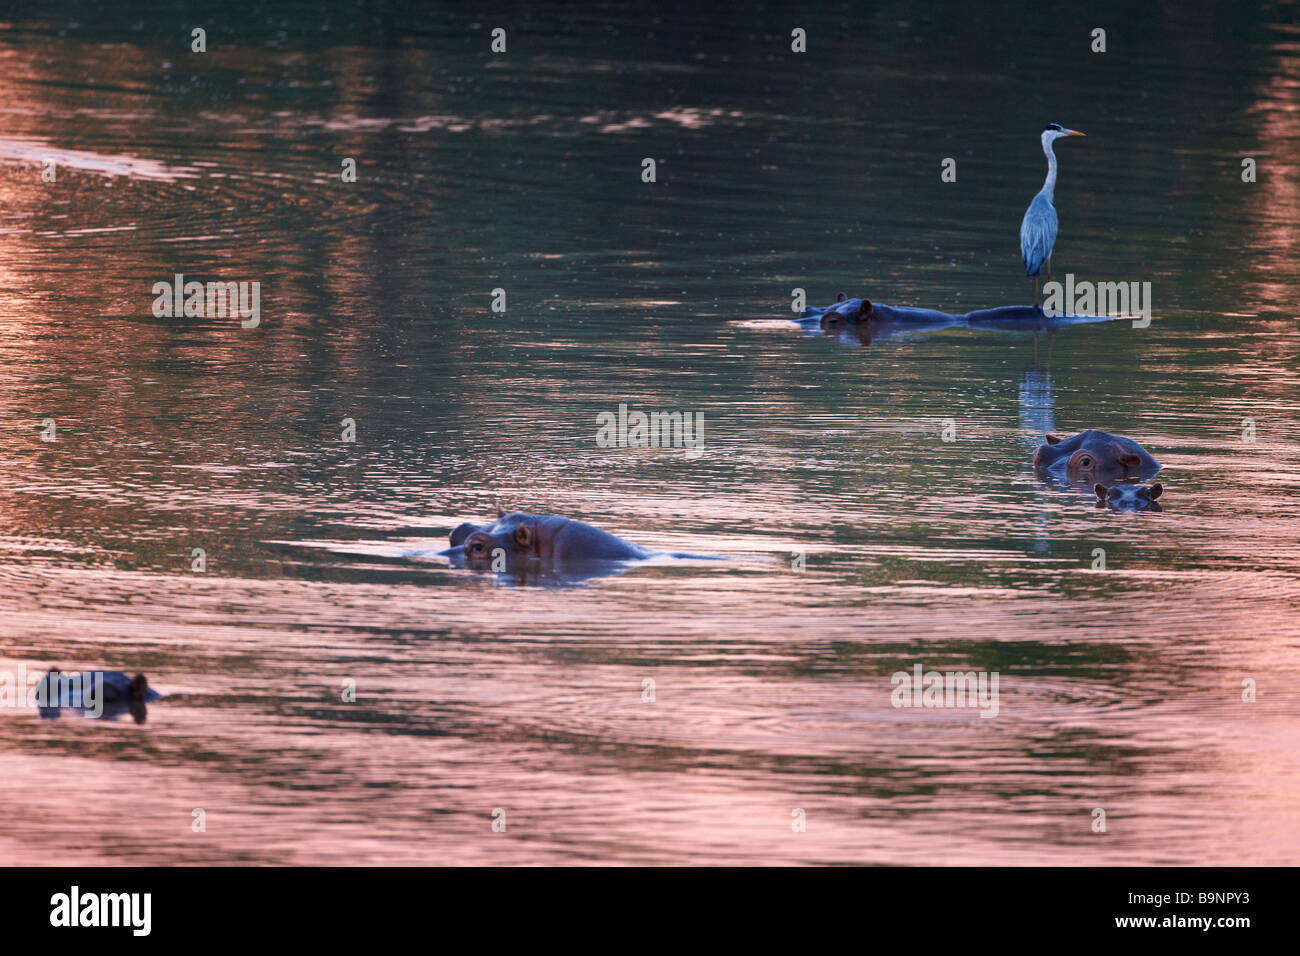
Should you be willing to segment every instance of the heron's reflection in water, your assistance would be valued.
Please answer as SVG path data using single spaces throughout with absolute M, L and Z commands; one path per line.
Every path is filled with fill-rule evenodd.
M 1049 329 L 1043 364 L 1039 364 L 1039 333 L 1035 331 L 1032 358 L 1026 365 L 1022 374 L 1018 397 L 1019 423 L 1026 452 L 1026 460 L 1031 459 L 1033 452 L 1043 441 L 1046 434 L 1054 432 L 1054 396 L 1050 368 L 1055 331 Z M 1035 530 L 1034 551 L 1045 552 L 1049 549 L 1048 530 L 1049 513 L 1046 508 L 1046 490 L 1040 488 L 1034 520 Z
M 1026 364 L 1021 380 L 1018 403 L 1019 409 L 1019 425 L 1024 434 L 1023 440 L 1031 452 L 1041 443 L 1045 434 L 1055 431 L 1054 418 L 1054 399 L 1050 368 L 1055 332 L 1049 332 L 1043 360 L 1040 365 L 1040 352 L 1039 333 L 1034 333 L 1033 358 Z

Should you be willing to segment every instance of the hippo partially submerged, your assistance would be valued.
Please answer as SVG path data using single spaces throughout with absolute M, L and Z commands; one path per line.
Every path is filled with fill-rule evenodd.
M 57 717 L 62 710 L 76 711 L 83 716 L 113 718 L 128 710 L 137 723 L 144 723 L 146 713 L 145 704 L 159 699 L 163 696 L 149 687 L 145 674 L 136 674 L 133 678 L 120 671 L 90 671 L 79 673 L 67 673 L 51 670 L 42 677 L 35 687 L 35 698 L 41 717 Z
M 1161 483 L 1156 483 L 1148 487 L 1137 484 L 1120 484 L 1108 488 L 1105 484 L 1098 483 L 1093 487 L 1097 497 L 1097 508 L 1107 507 L 1117 511 L 1135 511 L 1148 510 L 1157 512 L 1162 510 L 1161 505 L 1156 501 L 1164 491 Z
M 1038 446 L 1034 454 L 1034 469 L 1041 474 L 1075 483 L 1114 482 L 1130 478 L 1146 479 L 1152 477 L 1161 470 L 1161 464 L 1134 440 L 1095 429 L 1088 429 L 1065 439 L 1047 433 L 1045 444 Z
M 451 548 L 442 554 L 471 567 L 492 567 L 494 562 L 505 564 L 531 559 L 550 561 L 560 564 L 646 560 L 660 555 L 583 522 L 561 516 L 500 511 L 494 523 L 483 525 L 462 523 L 450 533 Z M 673 553 L 671 557 L 700 559 L 706 556 Z
M 536 558 L 560 561 L 620 561 L 650 558 L 653 553 L 583 522 L 555 515 L 537 515 L 511 511 L 500 513 L 496 521 L 488 525 L 460 524 L 450 534 L 451 551 L 460 548 L 467 562 L 478 561 L 489 562 L 496 552 L 508 559 Z
M 931 309 L 891 306 L 859 298 L 848 298 L 841 292 L 835 304 L 826 308 L 806 307 L 797 321 L 802 325 L 832 331 L 846 326 L 868 324 L 883 326 L 897 325 L 917 329 L 936 329 L 956 327 L 1048 330 L 1070 325 L 1111 321 L 1109 317 L 1085 315 L 1048 316 L 1037 306 L 1012 306 L 980 310 L 962 314 L 951 314 Z

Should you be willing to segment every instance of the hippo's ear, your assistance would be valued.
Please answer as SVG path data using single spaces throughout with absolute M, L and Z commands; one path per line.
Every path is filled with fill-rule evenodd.
M 836 302 L 841 302 L 846 301 L 847 297 L 845 293 L 841 292 L 837 294 Z
M 1163 492 L 1163 487 L 1161 483 L 1154 483 L 1150 489 L 1150 498 L 1153 500 L 1159 498 Z
M 514 540 L 519 547 L 525 550 L 531 550 L 532 544 L 532 531 L 526 523 L 521 522 L 515 527 L 514 534 Z
M 504 517 L 505 513 L 499 501 L 496 504 L 497 515 L 498 519 Z
M 1106 497 L 1108 489 L 1104 484 L 1098 483 L 1094 487 L 1094 491 L 1099 500 L 1104 500 Z
M 1052 445 L 1058 444 L 1061 440 L 1059 437 L 1049 433 L 1045 435 L 1046 443 Z
M 859 314 L 860 318 L 866 318 L 870 316 L 873 310 L 873 306 L 870 300 L 863 298 Z

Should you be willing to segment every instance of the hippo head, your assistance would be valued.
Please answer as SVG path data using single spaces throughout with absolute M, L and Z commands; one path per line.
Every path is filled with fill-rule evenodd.
M 1156 483 L 1148 487 L 1135 484 L 1123 484 L 1109 487 L 1100 483 L 1093 486 L 1098 499 L 1097 507 L 1108 507 L 1113 510 L 1144 510 L 1161 511 L 1161 505 L 1156 501 L 1163 492 L 1162 484 Z
M 1157 473 L 1162 466 L 1134 440 L 1095 429 L 1089 429 L 1065 440 L 1051 434 L 1046 435 L 1046 444 L 1038 446 L 1034 455 L 1035 468 L 1076 483 L 1087 483 L 1117 481 L 1129 478 L 1148 478 Z
M 823 330 L 832 331 L 836 330 L 843 324 L 863 321 L 869 318 L 872 312 L 872 304 L 867 299 L 849 298 L 844 293 L 840 291 L 835 305 L 827 308 L 821 315 L 820 325 Z
M 460 524 L 451 532 L 449 557 L 463 557 L 467 565 L 483 568 L 501 556 L 509 563 L 521 559 L 541 558 L 558 562 L 621 561 L 653 557 L 653 553 L 583 522 L 560 516 L 514 512 L 504 513 L 499 510 L 498 518 L 489 525 Z
M 471 563 L 488 563 L 499 553 L 504 553 L 507 559 L 541 556 L 541 538 L 538 527 L 537 516 L 518 512 L 499 512 L 497 520 L 489 525 L 476 525 L 466 522 L 456 527 L 450 534 L 450 543 L 453 548 L 462 546 L 465 559 Z

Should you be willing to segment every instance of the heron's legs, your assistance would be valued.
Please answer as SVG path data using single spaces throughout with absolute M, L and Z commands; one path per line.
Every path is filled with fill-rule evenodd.
M 1035 284 L 1034 299 L 1031 307 L 1038 307 L 1039 296 L 1038 292 L 1039 286 L 1039 277 L 1035 276 L 1034 280 Z

